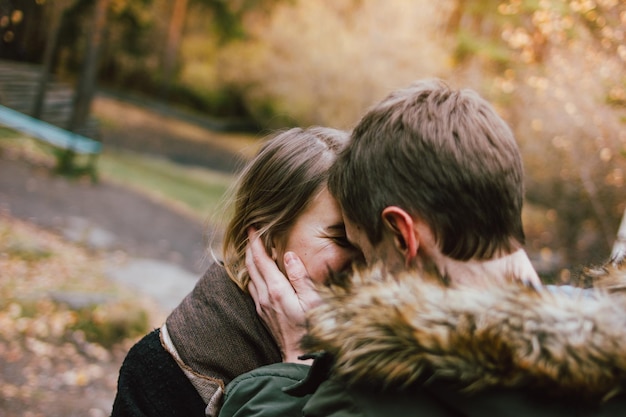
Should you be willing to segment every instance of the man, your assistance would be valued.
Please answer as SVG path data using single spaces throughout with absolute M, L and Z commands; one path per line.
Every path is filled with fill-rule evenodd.
M 423 415 L 434 416 L 495 415 L 623 415 L 626 403 L 619 394 L 626 385 L 626 356 L 621 349 L 626 340 L 626 307 L 623 298 L 596 292 L 570 294 L 563 291 L 549 291 L 543 288 L 525 252 L 521 216 L 523 196 L 523 174 L 521 157 L 510 129 L 487 102 L 470 90 L 455 90 L 438 80 L 425 80 L 394 92 L 367 112 L 353 131 L 351 143 L 331 171 L 328 187 L 342 208 L 347 237 L 362 252 L 370 270 L 355 274 L 351 281 L 327 295 L 321 304 L 297 258 L 290 256 L 285 279 L 253 240 L 247 265 L 254 282 L 257 308 L 284 350 L 301 348 L 296 342 L 305 331 L 294 331 L 294 323 L 309 322 L 303 350 L 324 352 L 309 371 L 306 365 L 283 364 L 253 372 L 230 385 L 222 415 L 242 415 L 264 409 L 270 415 L 369 415 Z M 280 390 L 300 379 L 289 396 Z

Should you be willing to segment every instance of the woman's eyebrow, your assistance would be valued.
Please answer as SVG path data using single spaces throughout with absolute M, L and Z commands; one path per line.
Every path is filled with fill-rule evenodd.
M 337 233 L 337 232 L 346 234 L 345 233 L 345 226 L 343 222 L 342 222 L 331 225 L 330 225 L 325 228 L 327 232 L 333 232 Z

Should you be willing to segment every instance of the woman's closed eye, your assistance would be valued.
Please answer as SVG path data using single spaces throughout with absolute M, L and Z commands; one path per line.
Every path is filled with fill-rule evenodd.
M 342 221 L 342 223 L 337 223 L 330 226 L 325 229 L 324 232 L 325 237 L 331 241 L 339 247 L 346 249 L 355 249 L 354 245 L 348 240 L 345 228 L 345 226 Z
M 329 238 L 338 246 L 344 248 L 353 248 L 353 246 L 344 234 L 341 236 L 330 236 Z

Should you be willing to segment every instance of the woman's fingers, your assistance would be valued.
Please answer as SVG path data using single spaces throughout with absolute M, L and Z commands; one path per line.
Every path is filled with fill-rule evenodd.
M 320 297 L 315 287 L 313 282 L 309 276 L 305 266 L 297 255 L 292 252 L 287 252 L 284 257 L 284 260 L 287 277 L 301 305 L 305 312 L 310 308 L 318 304 L 320 300 Z
M 251 278 L 258 287 L 262 283 L 271 290 L 278 288 L 282 290 L 286 289 L 288 282 L 276 264 L 267 253 L 262 241 L 258 236 L 258 233 L 253 229 L 248 230 L 249 243 L 246 252 L 246 265 Z
M 302 262 L 295 254 L 291 253 L 286 259 L 286 268 L 294 282 L 284 276 L 276 264 L 268 255 L 263 244 L 254 230 L 249 230 L 249 242 L 246 252 L 246 264 L 250 278 L 248 288 L 255 303 L 258 314 L 272 334 L 280 347 L 285 361 L 298 361 L 298 357 L 301 353 L 299 342 L 305 331 L 305 312 L 317 296 Z
M 261 275 L 253 258 L 251 246 L 250 243 L 246 250 L 246 257 L 245 261 L 247 270 L 250 277 L 250 281 L 248 285 L 248 288 L 257 306 L 257 312 L 259 309 L 259 304 L 267 304 L 268 300 L 268 290 L 262 275 Z

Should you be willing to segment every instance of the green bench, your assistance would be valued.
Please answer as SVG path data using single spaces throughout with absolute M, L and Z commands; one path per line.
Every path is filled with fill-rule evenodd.
M 46 143 L 60 150 L 57 154 L 58 161 L 57 170 L 62 173 L 73 174 L 85 172 L 89 174 L 94 182 L 97 180 L 95 169 L 95 159 L 102 149 L 102 144 L 97 141 L 75 133 L 60 128 L 51 124 L 16 111 L 4 106 L 0 105 L 0 124 Z M 74 156 L 77 155 L 87 155 L 88 159 L 87 164 L 81 168 L 75 166 Z

